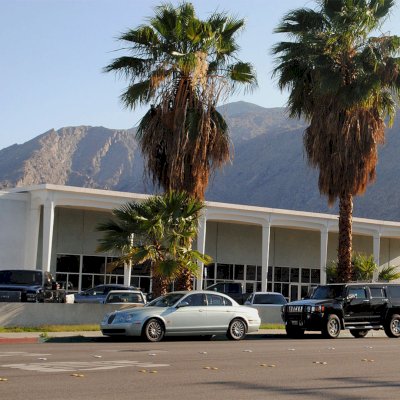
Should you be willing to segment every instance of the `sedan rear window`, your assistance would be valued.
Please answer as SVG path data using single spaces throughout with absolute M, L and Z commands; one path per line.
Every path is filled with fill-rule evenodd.
M 282 305 L 287 303 L 283 295 L 271 294 L 255 294 L 253 304 L 277 304 Z

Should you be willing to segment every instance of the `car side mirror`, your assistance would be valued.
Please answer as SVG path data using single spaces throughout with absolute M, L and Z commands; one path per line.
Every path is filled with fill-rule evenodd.
M 177 308 L 180 308 L 189 306 L 189 303 L 185 301 L 180 302 L 177 306 Z

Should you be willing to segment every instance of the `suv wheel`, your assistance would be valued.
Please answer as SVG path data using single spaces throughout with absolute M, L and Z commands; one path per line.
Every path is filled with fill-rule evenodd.
M 322 334 L 325 338 L 329 338 L 333 339 L 338 337 L 340 333 L 341 326 L 340 321 L 337 315 L 333 314 L 329 315 L 325 321 L 325 324 L 322 330 Z
M 305 332 L 304 329 L 299 328 L 297 327 L 287 326 L 285 327 L 287 336 L 291 338 L 299 338 L 303 337 Z
M 362 338 L 364 337 L 368 334 L 368 330 L 352 329 L 350 329 L 350 332 L 353 337 L 358 338 Z
M 388 318 L 384 326 L 384 329 L 387 336 L 391 338 L 396 338 L 400 337 L 400 315 L 398 314 L 394 314 Z

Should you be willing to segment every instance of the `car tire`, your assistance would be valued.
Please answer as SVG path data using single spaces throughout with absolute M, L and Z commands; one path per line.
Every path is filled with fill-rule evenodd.
M 396 338 L 400 337 L 400 315 L 398 314 L 394 314 L 389 317 L 384 325 L 384 329 L 387 336 L 391 338 Z
M 350 329 L 350 332 L 353 337 L 358 338 L 363 338 L 367 335 L 369 330 L 354 329 Z
M 287 336 L 290 338 L 294 338 L 294 339 L 298 338 L 302 338 L 304 336 L 305 330 L 297 327 L 286 326 L 285 328 Z
M 340 333 L 341 327 L 341 325 L 340 320 L 338 316 L 334 314 L 329 314 L 324 322 L 324 326 L 322 330 L 322 335 L 326 338 L 334 339 L 338 337 Z
M 236 318 L 231 321 L 227 333 L 227 337 L 232 340 L 241 340 L 246 336 L 247 330 L 247 326 L 245 322 L 241 319 L 240 318 Z
M 146 341 L 153 342 L 158 342 L 162 340 L 165 334 L 165 329 L 163 324 L 159 319 L 153 318 L 147 321 L 144 327 L 143 332 L 143 337 Z

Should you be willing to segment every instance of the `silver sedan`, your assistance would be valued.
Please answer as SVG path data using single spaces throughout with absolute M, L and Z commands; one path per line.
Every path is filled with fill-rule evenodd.
M 201 335 L 210 337 L 217 334 L 226 334 L 229 339 L 240 340 L 244 338 L 247 333 L 256 332 L 259 328 L 261 321 L 257 310 L 249 307 L 241 306 L 232 299 L 226 295 L 209 291 L 181 291 L 169 293 L 154 300 L 141 308 L 135 308 L 118 311 L 105 315 L 100 325 L 103 335 L 110 336 L 141 336 L 148 341 L 155 342 L 162 340 L 164 336 L 180 336 Z

